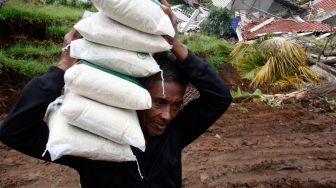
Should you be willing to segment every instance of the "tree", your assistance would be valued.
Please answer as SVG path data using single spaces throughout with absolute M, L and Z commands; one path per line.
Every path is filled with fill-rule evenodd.
M 218 8 L 214 8 L 210 10 L 210 15 L 201 25 L 201 29 L 209 34 L 219 36 L 217 37 L 221 37 L 228 36 L 229 35 L 232 29 L 232 19 L 230 13 L 227 9 Z

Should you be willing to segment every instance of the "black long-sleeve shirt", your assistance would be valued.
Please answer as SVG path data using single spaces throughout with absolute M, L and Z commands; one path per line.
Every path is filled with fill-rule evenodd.
M 185 74 L 191 83 L 197 88 L 200 93 L 200 97 L 187 105 L 172 122 L 161 136 L 151 137 L 146 144 L 146 151 L 142 152 L 135 148 L 131 148 L 138 160 L 143 179 L 139 175 L 136 162 L 116 162 L 98 161 L 72 156 L 63 156 L 54 162 L 72 167 L 78 171 L 82 187 L 124 187 L 128 188 L 135 187 L 156 187 L 160 188 L 167 187 L 181 187 L 181 150 L 197 138 L 203 133 L 221 116 L 231 103 L 231 96 L 228 88 L 222 80 L 209 64 L 189 52 L 188 56 L 184 61 L 179 63 L 179 67 Z M 7 117 L 0 128 L 0 140 L 6 145 L 33 157 L 45 160 L 50 161 L 50 157 L 48 153 L 43 157 L 42 156 L 48 140 L 49 130 L 43 119 L 47 106 L 59 96 L 64 85 L 64 71 L 56 67 L 51 67 L 46 73 L 41 76 L 33 78 L 25 87 L 20 98 Z

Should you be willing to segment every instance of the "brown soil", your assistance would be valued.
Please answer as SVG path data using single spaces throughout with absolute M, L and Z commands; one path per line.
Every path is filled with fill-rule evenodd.
M 183 165 L 183 187 L 189 188 L 208 187 L 235 187 L 239 188 L 266 187 L 303 187 L 307 188 L 324 187 L 336 187 L 336 121 L 335 110 L 319 111 L 312 111 L 311 106 L 306 106 L 299 103 L 292 103 L 275 108 L 263 103 L 239 103 L 232 105 L 226 113 L 203 135 L 192 144 L 184 149 L 182 161 Z M 34 159 L 19 153 L 0 143 L 0 188 L 11 187 L 80 187 L 78 174 L 70 168 Z M 22 84 L 16 85 L 11 84 L 1 82 L 0 98 L 7 99 L 0 103 L 0 109 L 6 109 L 1 111 L 0 123 L 8 111 L 7 106 L 12 106 L 19 93 L 17 88 L 22 88 Z

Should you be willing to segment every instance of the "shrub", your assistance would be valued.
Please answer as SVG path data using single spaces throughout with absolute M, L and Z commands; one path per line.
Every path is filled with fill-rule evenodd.
M 185 35 L 180 36 L 181 42 L 187 45 L 189 49 L 191 49 L 194 53 L 203 58 L 207 59 L 209 63 L 217 69 L 221 67 L 222 63 L 229 60 L 229 55 L 233 48 L 233 46 L 224 42 L 216 37 L 199 34 L 195 35 L 189 36 L 183 36 Z
M 232 30 L 232 18 L 229 11 L 227 9 L 217 8 L 213 8 L 210 12 L 210 16 L 204 21 L 202 22 L 200 26 L 202 31 L 203 31 L 211 35 L 215 35 L 219 37 L 224 37 L 229 36 L 229 35 Z

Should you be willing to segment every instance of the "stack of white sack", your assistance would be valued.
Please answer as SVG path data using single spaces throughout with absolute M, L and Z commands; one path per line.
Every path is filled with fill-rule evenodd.
M 97 66 L 81 60 L 75 65 L 67 70 L 64 76 L 66 87 L 64 101 L 54 101 L 62 104 L 59 110 L 47 110 L 54 112 L 47 115 L 47 121 L 50 133 L 46 149 L 50 154 L 52 160 L 57 159 L 63 155 L 70 155 L 97 160 L 120 161 L 132 161 L 136 160 L 135 156 L 131 153 L 130 145 L 138 148 L 143 151 L 145 150 L 145 140 L 139 122 L 136 111 L 151 108 L 151 98 L 147 90 L 139 86 L 137 80 L 131 78 L 126 76 Z
M 135 110 L 142 110 L 151 108 L 151 98 L 148 92 L 135 80 L 126 76 L 137 77 L 146 77 L 157 73 L 161 70 L 150 54 L 169 50 L 171 47 L 161 35 L 175 36 L 174 29 L 169 18 L 163 11 L 159 5 L 149 0 L 139 0 L 135 1 L 125 0 L 92 0 L 93 4 L 101 11 L 79 21 L 74 27 L 85 38 L 70 42 L 70 55 L 77 59 L 82 59 L 79 63 L 66 71 L 64 78 L 67 90 L 64 97 L 64 102 L 61 108 L 53 113 L 48 122 L 50 132 L 47 149 L 53 160 L 63 155 L 72 155 L 97 160 L 122 161 L 132 161 L 136 160 L 130 149 L 130 145 L 145 151 L 145 140 Z M 116 148 L 116 154 L 110 151 L 109 145 Z M 61 122 L 64 126 L 56 127 L 57 121 Z M 68 133 L 62 135 L 63 130 Z
M 47 111 L 46 115 L 46 119 L 49 129 L 49 135 L 48 142 L 46 148 L 50 155 L 52 161 L 60 158 L 61 156 L 66 155 L 76 156 L 90 159 L 94 160 L 117 161 L 136 161 L 136 158 L 132 152 L 130 146 L 117 143 L 96 135 L 90 133 L 84 130 L 78 128 L 74 126 L 69 125 L 68 121 L 64 115 L 60 112 L 59 108 L 59 104 L 61 99 L 56 99 L 56 101 L 50 104 Z

